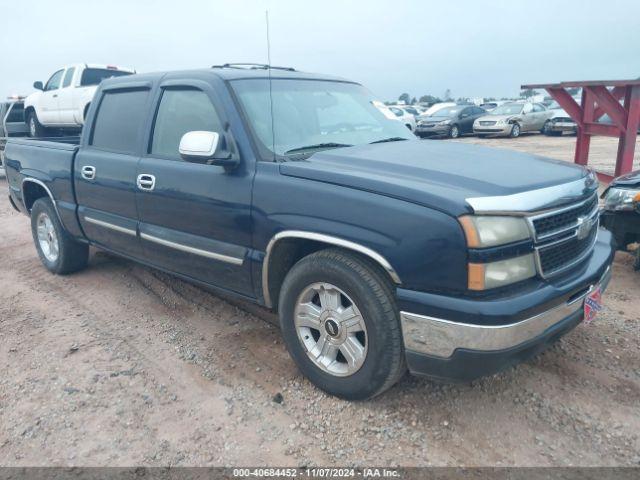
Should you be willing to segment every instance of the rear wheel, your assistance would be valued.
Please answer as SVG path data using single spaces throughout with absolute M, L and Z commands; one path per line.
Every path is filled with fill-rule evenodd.
M 512 138 L 516 138 L 520 136 L 521 132 L 521 128 L 519 124 L 518 123 L 514 123 L 512 126 L 509 137 L 510 136 Z
M 398 313 L 391 284 L 367 259 L 338 250 L 331 249 L 315 253 L 299 261 L 287 275 L 282 287 L 279 302 L 281 328 L 288 350 L 302 373 L 314 384 L 332 395 L 351 400 L 360 400 L 374 397 L 392 386 L 404 373 L 406 368 Z
M 42 137 L 46 136 L 46 130 L 44 126 L 40 123 L 35 112 L 36 111 L 31 110 L 28 114 L 27 119 L 27 123 L 30 137 Z
M 88 245 L 77 241 L 68 234 L 60 222 L 52 202 L 47 196 L 35 201 L 31 210 L 31 222 L 33 239 L 40 258 L 44 266 L 53 273 L 60 274 L 68 274 L 85 268 L 88 262 L 89 250 Z

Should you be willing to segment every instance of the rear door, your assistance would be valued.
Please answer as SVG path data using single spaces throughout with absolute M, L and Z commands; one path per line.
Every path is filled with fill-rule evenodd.
M 182 136 L 189 131 L 214 131 L 222 135 L 231 135 L 226 130 L 227 121 L 213 89 L 207 81 L 169 80 L 162 83 L 155 96 L 156 111 L 146 150 L 138 166 L 138 176 L 141 180 L 137 195 L 137 201 L 140 223 L 140 234 L 146 260 L 150 263 L 203 282 L 253 297 L 248 253 L 251 243 L 250 209 L 252 179 L 255 171 L 241 159 L 240 166 L 230 171 L 220 166 L 185 161 L 180 156 L 178 148 Z
M 151 83 L 147 82 L 132 82 L 113 86 L 101 91 L 96 115 L 86 127 L 88 131 L 83 138 L 84 144 L 77 154 L 74 167 L 74 175 L 80 222 L 87 237 L 93 242 L 107 249 L 136 258 L 141 258 L 141 247 L 137 234 L 136 183 L 136 172 L 140 157 L 144 125 L 148 113 Z
M 59 114 L 59 102 L 58 98 L 59 94 L 59 89 L 63 78 L 64 70 L 59 70 L 53 74 L 47 82 L 45 86 L 39 101 L 40 105 L 40 111 L 36 113 L 40 122 L 45 125 L 50 124 L 58 124 L 60 119 Z
M 460 133 L 470 133 L 472 130 L 473 122 L 474 118 L 472 114 L 472 107 L 465 107 L 460 113 L 458 118 L 459 118 Z

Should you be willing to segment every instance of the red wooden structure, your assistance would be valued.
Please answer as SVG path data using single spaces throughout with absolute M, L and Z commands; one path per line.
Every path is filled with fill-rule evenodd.
M 617 80 L 615 81 L 586 81 L 564 82 L 552 84 L 543 84 L 523 85 L 522 89 L 531 89 L 544 88 L 578 125 L 578 131 L 574 162 L 581 165 L 587 165 L 591 135 L 613 136 L 619 138 L 615 170 L 616 177 L 632 170 L 638 127 L 640 123 L 640 80 Z M 578 87 L 582 89 L 581 105 L 575 101 L 566 89 Z M 608 182 L 615 178 L 610 175 L 602 172 L 597 172 L 601 180 Z M 597 123 L 606 114 L 611 120 L 611 124 Z

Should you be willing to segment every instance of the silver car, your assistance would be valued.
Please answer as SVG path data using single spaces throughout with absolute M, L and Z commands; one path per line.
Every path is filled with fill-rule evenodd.
M 542 131 L 546 121 L 547 121 L 553 113 L 543 105 L 539 103 L 509 102 L 499 106 L 490 113 L 475 120 L 473 127 L 474 133 L 481 137 L 490 135 L 501 136 L 519 137 L 522 132 L 537 131 Z

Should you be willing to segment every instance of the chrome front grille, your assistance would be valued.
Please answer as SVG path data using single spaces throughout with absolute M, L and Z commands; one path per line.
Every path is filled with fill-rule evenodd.
M 482 126 L 492 126 L 496 124 L 496 121 L 479 121 L 479 124 Z
M 596 240 L 599 216 L 597 194 L 594 193 L 590 198 L 577 204 L 530 217 L 529 221 L 535 236 L 535 252 L 537 265 L 540 275 L 548 277 L 561 272 L 579 263 L 586 258 L 593 248 Z

